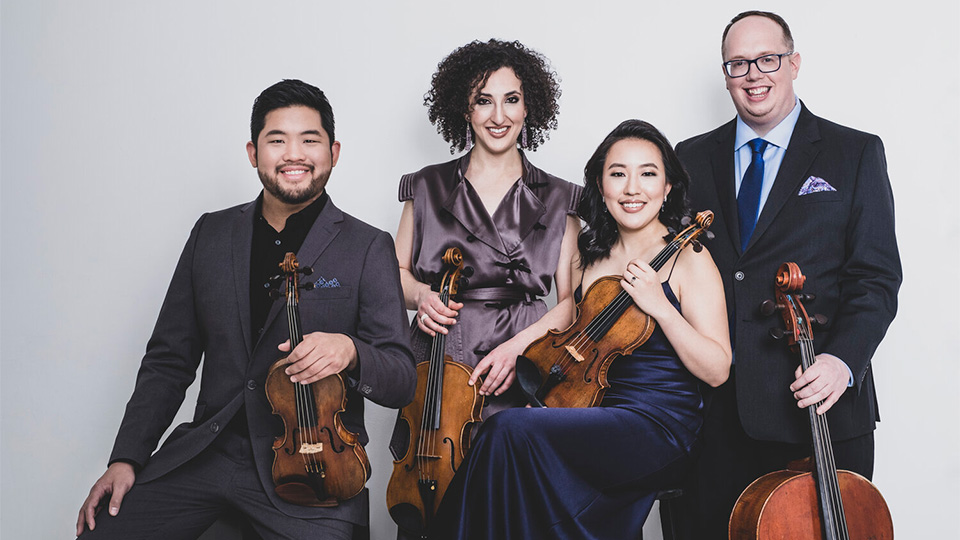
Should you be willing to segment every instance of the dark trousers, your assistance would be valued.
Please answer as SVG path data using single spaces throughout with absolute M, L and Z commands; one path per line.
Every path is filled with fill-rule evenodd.
M 312 540 L 350 540 L 355 526 L 348 522 L 330 518 L 302 519 L 289 516 L 274 507 L 265 493 L 256 471 L 248 439 L 244 437 L 231 437 L 232 433 L 224 433 L 217 442 L 188 463 L 155 480 L 134 486 L 122 501 L 119 514 L 114 518 L 104 509 L 96 515 L 96 528 L 81 535 L 80 540 L 195 540 L 222 515 L 239 513 L 246 517 L 257 534 L 264 539 L 308 538 Z
M 680 506 L 682 530 L 681 537 L 690 540 L 726 540 L 728 536 L 728 525 L 730 514 L 740 494 L 752 482 L 765 474 L 786 468 L 788 462 L 810 456 L 811 444 L 793 444 L 753 440 L 743 430 L 737 408 L 735 382 L 732 375 L 727 382 L 711 392 L 712 396 L 705 413 L 705 421 L 701 436 L 703 444 L 701 454 L 685 484 Z M 832 441 L 837 468 L 856 472 L 868 479 L 872 478 L 874 462 L 874 438 L 872 433 L 842 441 Z

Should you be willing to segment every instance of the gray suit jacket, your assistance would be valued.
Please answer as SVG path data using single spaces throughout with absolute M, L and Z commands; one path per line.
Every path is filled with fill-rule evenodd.
M 751 438 L 796 443 L 809 440 L 810 428 L 806 412 L 798 408 L 789 388 L 799 359 L 782 343 L 771 339 L 769 329 L 784 326 L 779 317 L 761 317 L 758 307 L 762 300 L 773 298 L 775 272 L 783 262 L 796 262 L 807 278 L 803 291 L 816 294 L 816 300 L 805 303 L 807 312 L 824 314 L 830 320 L 824 328 L 814 328 L 815 351 L 833 354 L 846 362 L 853 372 L 856 388 L 848 389 L 827 415 L 834 440 L 847 439 L 873 431 L 878 415 L 870 360 L 897 310 L 897 294 L 902 275 L 895 235 L 893 198 L 881 139 L 816 117 L 803 104 L 801 113 L 767 201 L 759 216 L 755 231 L 745 250 L 740 248 L 734 176 L 734 143 L 737 120 L 677 145 L 677 152 L 691 178 L 690 198 L 694 210 L 712 209 L 717 216 L 711 229 L 717 237 L 705 241 L 722 275 L 735 353 L 735 377 L 738 406 L 743 427 Z M 828 182 L 835 190 L 800 194 L 802 187 L 813 176 Z
M 146 352 L 111 455 L 111 462 L 124 459 L 140 466 L 137 483 L 159 478 L 203 451 L 243 405 L 258 472 L 266 493 L 277 507 L 289 515 L 303 517 L 329 516 L 365 524 L 366 493 L 331 509 L 298 507 L 276 497 L 271 475 L 273 438 L 282 431 L 282 424 L 272 412 L 263 388 L 268 368 L 282 356 L 276 347 L 290 336 L 285 316 L 278 317 L 285 303 L 280 299 L 272 306 L 259 341 L 251 338 L 249 275 L 255 203 L 251 203 L 203 215 L 194 226 L 175 271 Z M 416 382 L 414 363 L 409 347 L 407 325 L 394 247 L 391 236 L 342 212 L 328 200 L 297 254 L 299 263 L 315 270 L 306 280 L 336 280 L 339 286 L 304 291 L 299 297 L 303 335 L 316 331 L 347 334 L 356 344 L 359 376 L 350 380 L 347 409 L 341 416 L 345 426 L 367 442 L 363 421 L 364 396 L 384 406 L 398 408 L 412 401 Z M 151 455 L 176 413 L 203 357 L 199 396 L 193 421 L 179 425 L 155 454 Z

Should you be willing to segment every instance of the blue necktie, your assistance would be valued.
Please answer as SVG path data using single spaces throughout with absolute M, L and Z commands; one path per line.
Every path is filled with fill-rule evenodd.
M 737 198 L 741 249 L 745 250 L 755 228 L 758 216 L 759 204 L 764 172 L 764 166 L 763 153 L 768 143 L 759 137 L 748 142 L 752 152 L 752 160 L 743 177 Z

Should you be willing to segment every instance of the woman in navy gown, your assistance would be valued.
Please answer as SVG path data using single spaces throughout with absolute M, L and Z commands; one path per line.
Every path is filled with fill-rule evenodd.
M 721 277 L 707 251 L 682 250 L 657 273 L 647 264 L 672 238 L 686 209 L 685 196 L 689 180 L 667 139 L 655 128 L 643 121 L 627 120 L 607 136 L 585 166 L 585 188 L 578 215 L 586 222 L 578 240 L 579 254 L 571 264 L 573 296 L 577 299 L 598 277 L 622 274 L 621 284 L 642 310 L 657 320 L 657 329 L 648 341 L 631 355 L 615 359 L 607 376 L 611 385 L 599 407 L 579 409 L 506 409 L 483 424 L 468 458 L 457 474 L 443 499 L 431 537 L 437 539 L 618 539 L 638 537 L 659 489 L 679 480 L 688 464 L 701 424 L 701 400 L 697 379 L 716 387 L 728 378 L 731 357 Z

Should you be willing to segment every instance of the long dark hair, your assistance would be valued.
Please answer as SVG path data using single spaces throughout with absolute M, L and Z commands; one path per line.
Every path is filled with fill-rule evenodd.
M 689 184 L 689 178 L 671 144 L 657 128 L 644 121 L 632 119 L 624 121 L 606 136 L 588 161 L 584 169 L 584 188 L 577 215 L 586 223 L 579 235 L 578 242 L 581 268 L 586 268 L 595 262 L 608 256 L 619 235 L 616 220 L 606 211 L 601 188 L 602 176 L 607 154 L 614 144 L 625 139 L 637 139 L 651 142 L 659 149 L 665 168 L 666 182 L 672 186 L 658 219 L 666 226 L 670 234 L 665 238 L 669 241 L 680 229 L 681 219 L 689 213 L 686 197 Z

